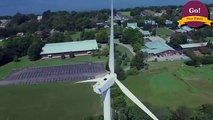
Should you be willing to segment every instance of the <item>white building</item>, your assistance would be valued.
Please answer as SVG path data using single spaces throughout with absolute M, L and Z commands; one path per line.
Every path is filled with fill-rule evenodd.
M 137 23 L 127 23 L 127 28 L 137 29 L 138 27 Z
M 41 21 L 43 17 L 41 16 L 37 16 L 37 20 L 40 22 Z

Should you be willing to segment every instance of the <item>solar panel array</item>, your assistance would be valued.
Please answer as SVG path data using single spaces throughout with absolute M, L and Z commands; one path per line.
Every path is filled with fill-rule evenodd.
M 86 80 L 93 79 L 98 75 L 107 73 L 106 72 L 104 66 L 102 63 L 86 63 L 84 64 L 77 64 L 67 65 L 48 67 L 32 68 L 28 68 L 21 70 L 16 70 L 11 73 L 5 80 L 1 81 L 0 80 L 0 85 L 20 84 L 27 84 L 25 85 L 44 83 L 55 82 L 70 81 L 75 80 L 77 81 L 82 80 Z

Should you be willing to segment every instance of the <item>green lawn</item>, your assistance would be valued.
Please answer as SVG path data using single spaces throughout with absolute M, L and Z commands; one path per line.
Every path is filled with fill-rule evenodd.
M 22 57 L 19 62 L 12 62 L 3 66 L 0 67 L 0 79 L 2 79 L 6 77 L 11 71 L 17 69 L 21 69 L 29 67 L 36 67 L 53 66 L 69 64 L 81 63 L 90 62 L 104 62 L 104 63 L 106 62 L 108 58 L 106 57 L 101 57 L 101 59 L 96 58 L 98 57 L 86 56 L 82 56 L 80 57 L 76 57 L 71 59 L 69 58 L 61 60 L 63 59 L 53 59 L 41 60 L 35 61 L 33 62 L 28 60 L 27 57 Z
M 0 86 L 0 120 L 82 120 L 86 117 L 92 116 L 96 116 L 102 114 L 102 110 L 101 99 L 98 95 L 94 93 L 92 89 L 91 84 L 75 84 L 72 82 L 67 82 L 65 83 L 59 83 L 45 84 L 26 86 L 21 85 L 19 86 Z M 33 62 L 30 61 L 25 57 L 20 58 L 20 62 L 12 62 L 0 67 L 0 79 L 6 77 L 12 70 L 16 69 L 20 69 L 30 67 L 35 67 L 54 66 L 59 65 L 80 63 L 91 62 L 106 62 L 107 58 L 102 56 L 100 60 L 96 57 L 88 56 L 83 56 L 81 57 L 76 57 L 71 59 L 69 58 L 63 60 L 59 59 L 40 60 Z
M 177 78 L 176 78 L 171 74 L 167 72 L 161 72 L 163 73 L 154 74 L 156 75 L 152 76 L 149 78 L 151 87 L 152 87 L 153 91 L 158 91 L 160 94 L 160 92 L 164 93 L 169 91 L 170 92 L 177 92 L 182 90 L 184 85 L 183 84 L 181 81 L 177 80 Z
M 87 31 L 85 32 L 95 31 L 97 29 L 95 28 L 88 28 L 90 29 L 87 28 L 83 30 Z
M 127 17 L 130 18 L 131 18 L 131 16 L 130 11 L 124 11 L 126 12 L 121 12 L 122 15 Z
M 145 102 L 148 102 L 156 106 L 166 106 L 170 107 L 174 109 L 180 106 L 185 105 L 189 107 L 193 107 L 198 106 L 205 103 L 213 103 L 212 98 L 213 100 L 213 92 L 212 94 L 213 88 L 213 65 L 204 66 L 200 68 L 191 67 L 187 66 L 181 61 L 176 61 L 172 62 L 163 62 L 149 63 L 149 70 L 143 70 L 139 75 L 133 76 L 129 76 L 123 83 L 135 94 L 139 97 L 139 99 Z
M 86 117 L 90 116 L 94 116 L 102 114 L 101 100 L 99 96 L 93 92 L 92 93 L 92 88 L 90 84 L 83 84 L 63 83 L 58 84 L 45 84 L 41 85 L 21 86 L 1 86 L 0 89 L 0 120 L 82 120 Z
M 165 39 L 170 36 L 173 32 L 173 31 L 167 28 L 156 28 L 156 35 L 157 35 Z
M 116 48 L 118 51 L 122 52 L 122 54 L 128 53 L 127 54 L 127 56 L 131 59 L 134 57 L 133 54 L 129 51 L 130 50 L 125 47 L 120 45 L 117 45 Z
M 76 40 L 80 40 L 81 38 L 81 32 L 76 32 L 76 33 L 71 35 L 72 39 L 76 41 Z
M 1 40 L 0 43 L 0 47 L 3 46 L 3 42 Z
M 206 37 L 206 39 L 204 40 L 209 41 L 213 42 L 213 37 Z

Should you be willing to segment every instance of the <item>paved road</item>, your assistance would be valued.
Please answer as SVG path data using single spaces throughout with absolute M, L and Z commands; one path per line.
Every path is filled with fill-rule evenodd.
M 127 44 L 123 44 L 123 43 L 116 42 L 116 44 L 120 45 L 127 48 L 128 50 L 129 48 L 129 50 L 133 55 L 134 57 L 136 53 L 134 51 L 131 45 Z

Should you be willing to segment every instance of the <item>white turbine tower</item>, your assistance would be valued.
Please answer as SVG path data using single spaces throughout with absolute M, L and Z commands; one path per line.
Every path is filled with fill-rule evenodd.
M 143 103 L 125 87 L 117 78 L 117 76 L 115 72 L 114 57 L 114 23 L 113 16 L 114 18 L 113 11 L 113 0 L 111 0 L 111 25 L 110 42 L 110 46 L 109 61 L 109 65 L 110 73 L 106 75 L 103 77 L 97 78 L 95 79 L 78 82 L 76 83 L 86 83 L 91 82 L 95 83 L 93 86 L 93 90 L 98 94 L 102 95 L 104 97 L 103 104 L 104 120 L 112 120 L 111 105 L 110 87 L 116 83 L 124 94 L 129 98 L 139 107 L 154 120 L 158 120 L 158 119 Z

